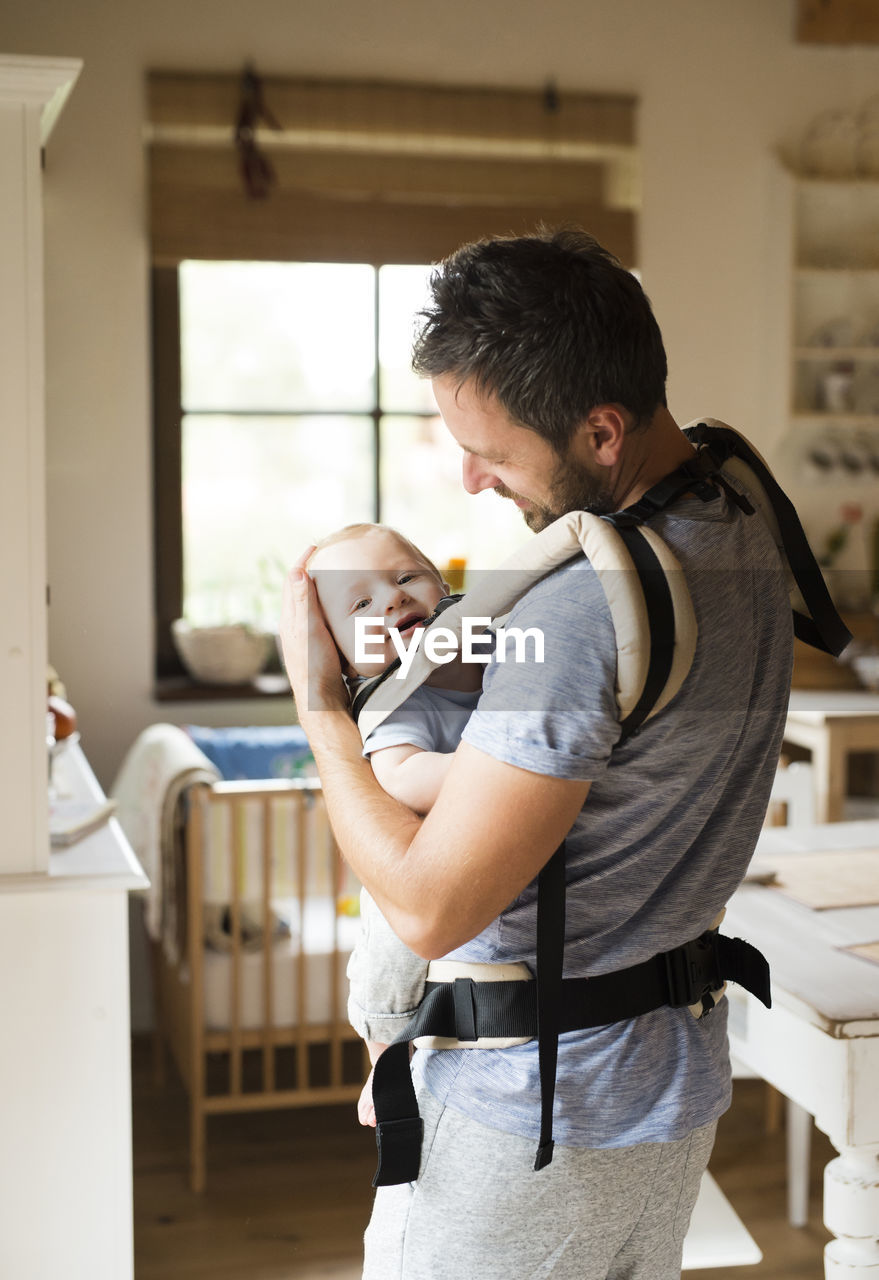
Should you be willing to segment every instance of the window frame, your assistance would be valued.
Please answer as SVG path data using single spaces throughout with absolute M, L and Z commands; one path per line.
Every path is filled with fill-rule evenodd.
M 207 686 L 193 681 L 184 668 L 172 639 L 171 624 L 184 613 L 183 416 L 179 264 L 171 266 L 153 266 L 151 274 L 151 321 L 153 364 L 153 523 L 155 631 L 155 694 L 160 701 L 188 697 L 234 697 L 286 693 L 287 685 L 279 664 L 269 661 L 269 676 L 243 686 Z M 374 274 L 374 359 L 373 402 L 370 409 L 356 412 L 357 417 L 372 420 L 372 521 L 382 520 L 382 422 L 395 418 L 432 420 L 436 412 L 415 409 L 397 410 L 382 406 L 380 343 L 380 264 L 371 263 Z M 289 411 L 290 418 L 314 417 L 317 411 L 305 409 Z M 235 410 L 239 416 L 249 416 L 247 411 Z M 262 416 L 255 408 L 252 416 Z
M 160 696 L 171 692 L 169 682 L 189 681 L 173 642 L 170 624 L 182 614 L 183 593 L 182 448 L 182 387 L 180 345 L 179 278 L 177 266 L 154 266 L 151 271 L 151 316 L 153 407 L 153 566 L 155 631 L 154 638 L 156 693 Z

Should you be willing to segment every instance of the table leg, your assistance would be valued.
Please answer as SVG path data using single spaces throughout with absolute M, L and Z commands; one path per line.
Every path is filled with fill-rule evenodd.
M 845 797 L 847 780 L 846 776 L 847 756 L 844 745 L 829 728 L 817 736 L 812 747 L 812 759 L 816 797 L 815 822 L 840 822 L 844 816 Z
M 791 1100 L 787 1098 L 786 1124 L 788 1220 L 792 1226 L 801 1227 L 806 1226 L 808 1221 L 809 1181 L 809 1170 L 813 1119 L 809 1112 Z
M 825 1248 L 825 1280 L 879 1280 L 879 1144 L 860 1147 L 836 1146 L 841 1154 L 825 1168 L 824 1195 L 824 1223 L 835 1237 Z

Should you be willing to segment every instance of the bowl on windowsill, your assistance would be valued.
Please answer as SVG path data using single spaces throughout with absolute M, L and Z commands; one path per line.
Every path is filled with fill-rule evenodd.
M 193 626 L 184 619 L 178 619 L 170 626 L 174 644 L 182 663 L 193 679 L 206 684 L 245 684 L 251 681 L 261 672 L 267 661 L 272 643 L 272 635 L 245 623 L 211 626 Z

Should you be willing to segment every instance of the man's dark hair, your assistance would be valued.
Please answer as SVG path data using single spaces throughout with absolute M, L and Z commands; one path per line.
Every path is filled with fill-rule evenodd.
M 563 452 L 578 425 L 595 405 L 616 402 L 632 412 L 638 425 L 647 423 L 660 405 L 664 406 L 667 362 L 661 335 L 648 300 L 636 278 L 588 233 L 571 227 L 554 231 L 541 228 L 532 236 L 490 239 L 466 245 L 445 260 L 431 276 L 431 300 L 421 315 L 422 324 L 414 345 L 413 369 L 423 377 L 452 376 L 460 384 L 471 379 L 479 394 L 494 396 L 513 421 L 542 435 L 559 452 Z

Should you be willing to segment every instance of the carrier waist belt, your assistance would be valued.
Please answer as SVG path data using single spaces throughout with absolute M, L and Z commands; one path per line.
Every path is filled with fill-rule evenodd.
M 430 1035 L 471 1042 L 484 1038 L 533 1038 L 538 1036 L 538 983 L 517 981 L 475 981 L 459 977 L 452 982 L 426 983 L 425 996 L 407 1030 L 378 1058 L 373 1075 L 373 1098 L 377 1120 L 376 1134 L 379 1162 L 373 1182 L 374 1187 L 414 1181 L 418 1178 L 422 1128 L 409 1067 L 409 1043 L 419 1036 Z M 588 1029 L 639 1016 L 664 1006 L 685 1007 L 702 1000 L 711 1005 L 710 993 L 729 981 L 737 982 L 769 1007 L 771 1003 L 768 963 L 762 953 L 747 942 L 708 931 L 693 941 L 623 970 L 587 978 L 571 978 L 562 980 L 558 1028 L 560 1032 Z

